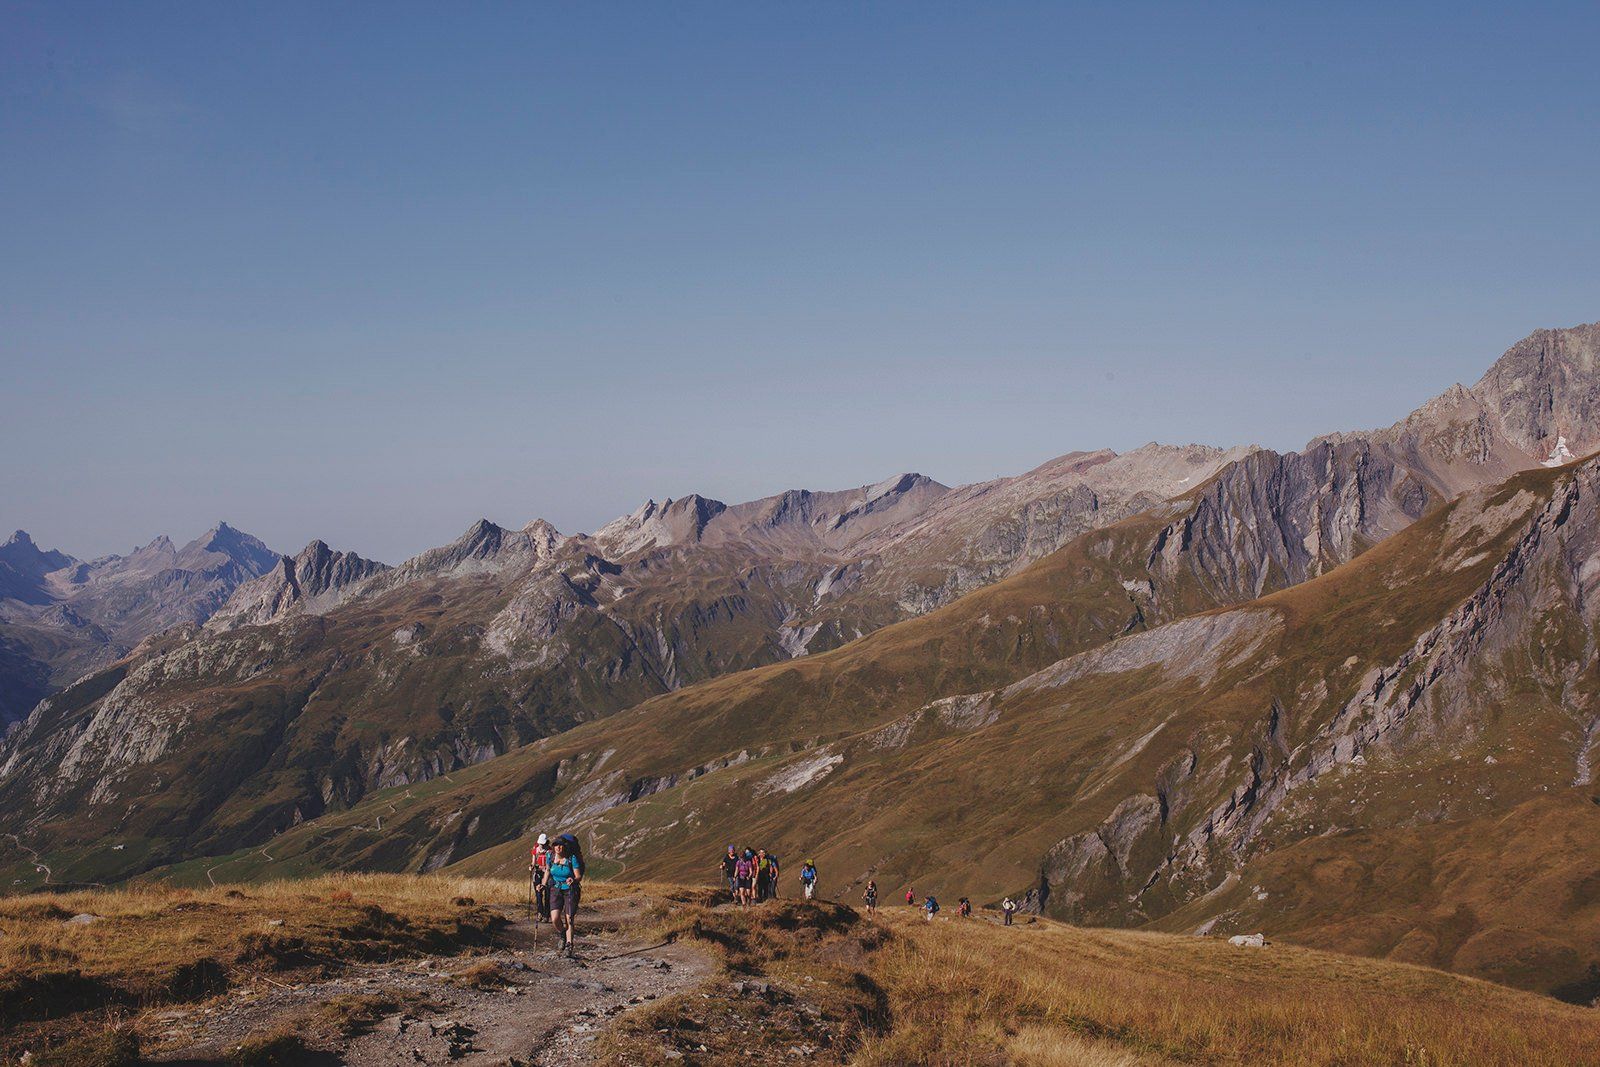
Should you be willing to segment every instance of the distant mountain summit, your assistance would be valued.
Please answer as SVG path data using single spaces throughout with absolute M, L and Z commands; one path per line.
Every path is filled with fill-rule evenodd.
M 292 613 L 310 610 L 318 612 L 333 608 L 353 589 L 368 578 L 389 569 L 385 564 L 365 559 L 353 553 L 335 551 L 318 538 L 312 541 L 295 557 L 280 556 L 274 565 L 259 576 L 241 584 L 225 604 L 210 617 L 205 626 L 212 629 L 227 629 L 239 626 L 264 624 Z
M 79 677 L 125 655 L 146 638 L 178 625 L 203 623 L 241 585 L 272 569 L 279 557 L 257 539 L 222 522 L 179 548 L 165 534 L 123 556 L 113 555 L 85 562 L 58 551 L 41 551 L 25 531 L 16 531 L 0 549 L 0 727 L 24 715 L 37 701 Z
M 0 597 L 17 600 L 30 604 L 46 603 L 50 600 L 45 591 L 45 577 L 76 562 L 60 551 L 42 551 L 26 531 L 16 530 L 0 548 Z

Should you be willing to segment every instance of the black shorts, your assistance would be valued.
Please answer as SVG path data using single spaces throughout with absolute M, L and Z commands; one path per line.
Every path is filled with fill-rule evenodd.
M 748 890 L 752 888 L 752 878 L 736 878 L 737 889 Z
M 565 890 L 551 885 L 548 890 L 549 900 L 549 910 L 554 913 L 559 913 L 569 917 L 574 916 L 579 905 L 581 890 L 581 885 L 575 885 Z

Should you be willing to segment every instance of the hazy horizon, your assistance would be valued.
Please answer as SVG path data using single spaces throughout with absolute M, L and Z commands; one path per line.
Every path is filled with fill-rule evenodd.
M 565 532 L 589 531 L 649 499 L 697 493 L 735 503 L 792 488 L 845 489 L 912 469 L 951 485 L 1018 473 L 1068 451 L 1188 442 L 1293 449 L 1326 432 L 1385 426 L 1455 382 L 1473 383 L 1503 350 L 1533 330 L 1600 319 L 1600 226 L 1592 201 L 1600 75 L 1589 53 L 1600 12 L 1578 4 L 1471 13 L 1433 4 L 1394 10 L 959 8 L 519 8 L 469 11 L 13 4 L 0 13 L 0 378 L 4 383 L 0 525 L 82 558 L 125 552 L 164 532 L 181 544 L 221 519 L 291 554 L 313 538 L 391 563 L 453 538 L 481 515 L 511 527 L 541 516 Z

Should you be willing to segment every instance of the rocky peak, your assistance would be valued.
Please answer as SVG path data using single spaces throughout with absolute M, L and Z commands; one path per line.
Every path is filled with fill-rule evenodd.
M 506 530 L 485 518 L 481 518 L 450 546 L 458 558 L 482 558 L 492 555 L 500 549 Z
M 385 573 L 373 588 L 387 589 L 418 578 L 460 576 L 471 574 L 509 572 L 537 564 L 551 557 L 565 539 L 549 523 L 537 520 L 520 530 L 509 530 L 485 518 L 473 523 L 459 538 L 447 545 L 426 551 Z
M 610 555 L 623 556 L 647 549 L 695 543 L 701 540 L 709 524 L 728 508 L 721 502 L 692 493 L 676 500 L 669 498 L 660 505 L 652 498 L 631 514 L 607 524 L 596 531 L 594 538 Z
M 20 600 L 26 603 L 42 603 L 50 599 L 43 588 L 45 575 L 73 565 L 76 561 L 60 551 L 42 551 L 25 531 L 17 530 L 0 548 L 0 597 Z
M 1544 462 L 1564 435 L 1571 453 L 1582 456 L 1600 449 L 1600 322 L 1567 328 L 1538 330 L 1509 348 L 1470 391 L 1497 416 L 1500 430 L 1508 440 L 1533 460 Z
M 280 557 L 259 540 L 230 526 L 225 522 L 220 522 L 177 552 L 174 563 L 179 568 L 206 573 L 232 566 L 240 569 L 250 576 L 258 576 L 273 568 Z
M 306 612 L 321 614 L 340 604 L 366 579 L 389 569 L 386 565 L 348 552 L 334 551 L 321 539 L 314 539 L 294 557 L 279 557 L 276 566 L 260 576 L 240 586 L 205 625 L 213 631 L 234 629 L 241 626 L 265 624 L 290 614 Z
M 45 571 L 59 569 L 76 561 L 64 553 L 53 550 L 49 551 L 41 550 L 26 531 L 18 529 L 0 547 L 0 563 L 7 563 L 14 566 L 45 567 Z

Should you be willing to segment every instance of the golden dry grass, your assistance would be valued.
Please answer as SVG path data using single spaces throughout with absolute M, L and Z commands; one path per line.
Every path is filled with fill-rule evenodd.
M 495 880 L 360 874 L 196 891 L 152 885 L 117 890 L 30 895 L 0 899 L 0 1057 L 23 1046 L 48 1047 L 55 1039 L 90 1026 L 102 1027 L 167 1003 L 205 999 L 256 975 L 275 982 L 296 971 L 335 971 L 351 961 L 464 951 L 486 942 L 501 918 L 489 905 L 518 903 L 524 891 L 517 882 Z M 80 913 L 96 919 L 83 924 L 67 921 Z
M 1423 968 L 1275 945 L 1263 950 L 1236 948 L 1218 940 L 1132 932 L 1082 929 L 1044 921 L 1008 930 L 983 920 L 925 923 L 891 912 L 885 919 L 895 936 L 873 959 L 872 974 L 889 993 L 893 1024 L 888 1033 L 869 1042 L 856 1062 L 869 1065 L 1015 1062 L 1025 1064 L 1103 1067 L 1158 1063 L 1242 1064 L 1559 1065 L 1600 1062 L 1600 1015 L 1546 998 Z
M 816 1061 L 868 1065 L 1013 1063 L 1038 1067 L 1131 1067 L 1150 1064 L 1421 1065 L 1434 1066 L 1600 1064 L 1600 1013 L 1496 985 L 1419 967 L 1275 944 L 1264 950 L 1236 948 L 1216 939 L 1080 928 L 1042 920 L 1008 929 L 982 918 L 924 923 L 908 910 L 889 909 L 870 922 L 843 905 L 782 900 L 745 913 L 712 909 L 712 890 L 596 884 L 596 898 L 638 894 L 653 902 L 642 920 L 704 945 L 722 965 L 719 980 L 630 1016 L 596 1051 L 608 1062 L 643 1062 L 673 1047 L 781 1061 L 795 1044 L 814 1045 Z M 373 953 L 468 952 L 496 917 L 489 905 L 518 904 L 525 889 L 518 881 L 382 875 L 349 875 L 201 892 L 155 888 L 0 899 L 0 1058 L 23 1047 L 46 1048 L 67 1036 L 139 1021 L 141 1011 L 175 1000 L 198 999 L 250 977 L 288 981 L 297 969 L 324 970 Z M 771 982 L 789 992 L 776 1000 L 737 994 L 732 983 L 748 978 Z M 367 1022 L 369 1004 L 341 1005 L 353 1031 Z M 77 911 L 102 917 L 81 927 L 62 922 Z

